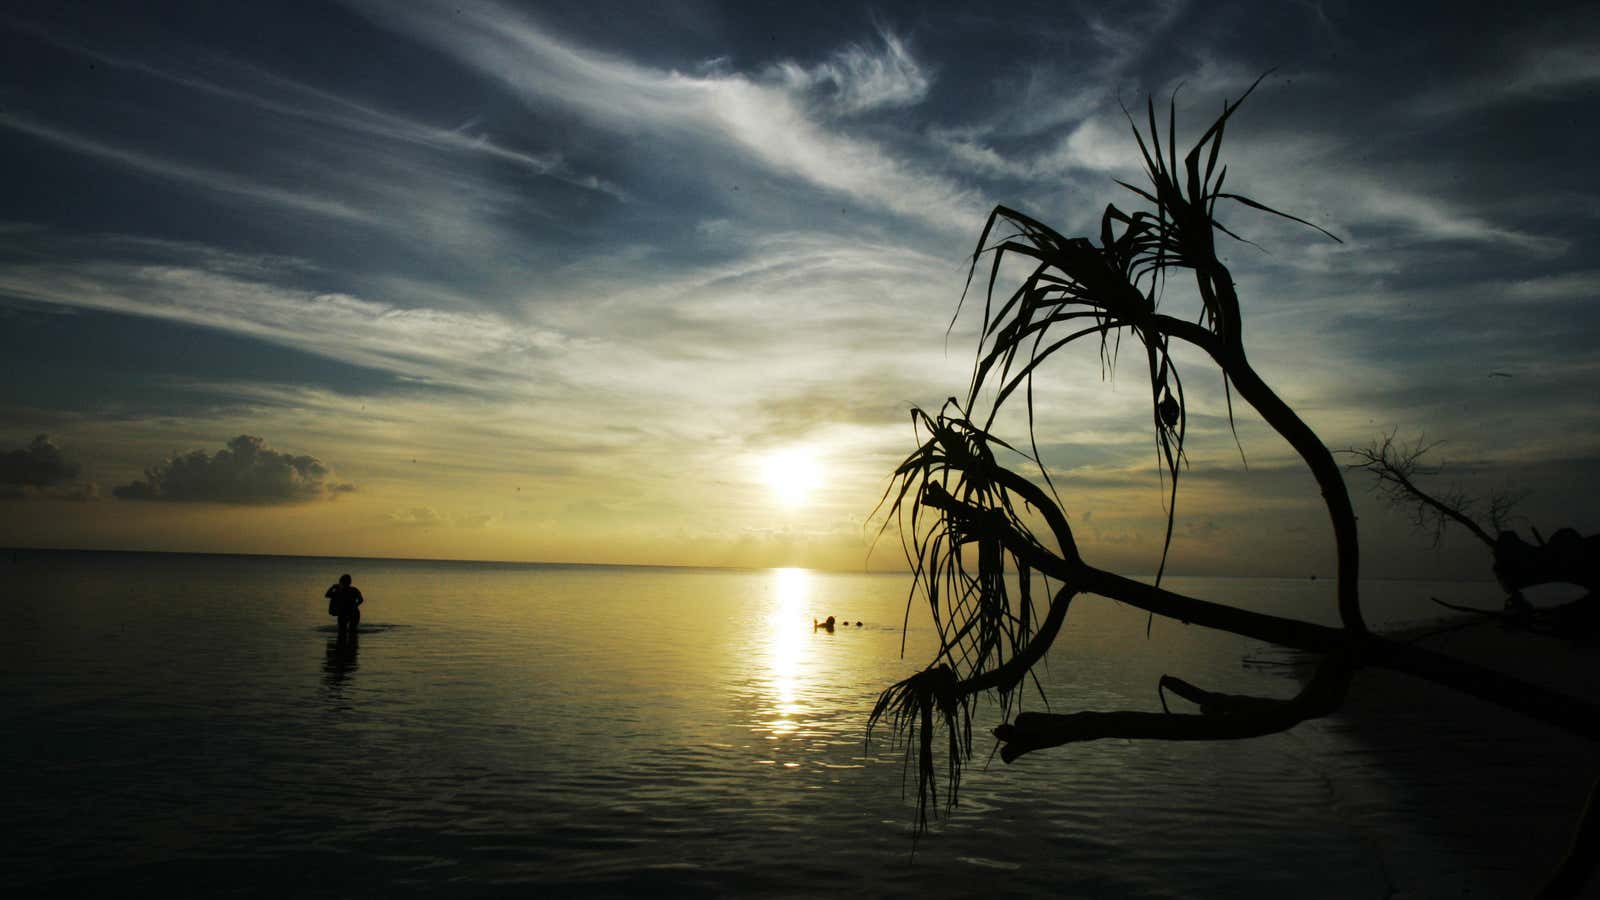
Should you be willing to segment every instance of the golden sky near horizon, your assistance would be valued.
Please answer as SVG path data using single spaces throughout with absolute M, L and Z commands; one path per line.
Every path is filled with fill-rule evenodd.
M 899 540 L 870 517 L 897 462 L 916 446 L 909 413 L 966 391 L 982 304 L 973 297 L 950 328 L 984 216 L 999 202 L 1096 241 L 1103 205 L 1139 202 L 1114 182 L 1138 178 L 1138 153 L 1119 103 L 1177 94 L 1180 138 L 1192 141 L 1219 107 L 1276 64 L 1229 129 L 1230 186 L 1339 234 L 1344 243 L 1238 206 L 1219 217 L 1262 247 L 1228 244 L 1256 367 L 1332 448 L 1363 444 L 1390 430 L 1444 441 L 1442 487 L 1525 490 L 1525 524 L 1595 530 L 1596 376 L 1593 161 L 1566 128 L 1600 81 L 1590 21 L 1501 11 L 1493 25 L 1377 6 L 1319 15 L 1275 5 L 1208 13 L 1188 3 L 1133 4 L 1113 19 L 1086 5 L 1035 18 L 931 7 L 843 6 L 824 24 L 795 12 L 671 3 L 604 30 L 567 9 L 506 3 L 352 2 L 237 25 L 219 12 L 167 23 L 132 10 L 36 9 L 0 20 L 6 54 L 0 152 L 20 179 L 0 221 L 0 345 L 8 373 L 0 400 L 0 546 L 687 565 L 902 568 Z M 1236 448 L 1219 377 L 1204 358 L 1180 355 L 1190 396 L 1190 432 L 1171 571 L 1304 575 L 1332 570 L 1327 520 L 1305 468 L 1245 409 Z M 1142 361 L 1130 356 L 1106 379 L 1092 342 L 1041 372 L 1034 431 L 1087 557 L 1109 569 L 1151 573 L 1158 562 L 1166 513 Z M 1455 536 L 1437 550 L 1354 480 L 1369 574 L 1488 576 L 1480 550 Z M 1027 423 L 1014 411 L 1001 435 L 1026 446 Z M 1193 314 L 1177 286 L 1164 301 L 1175 314 Z

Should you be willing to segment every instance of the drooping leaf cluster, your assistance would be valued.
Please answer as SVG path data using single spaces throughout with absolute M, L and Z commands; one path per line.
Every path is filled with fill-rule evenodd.
M 1068 238 L 1021 211 L 1000 205 L 990 215 L 980 235 L 956 315 L 966 303 L 984 256 L 989 256 L 979 345 L 966 397 L 949 399 L 937 414 L 912 410 L 918 448 L 899 465 L 880 505 L 897 525 L 914 576 L 913 597 L 922 596 L 937 630 L 940 646 L 929 668 L 883 693 L 870 722 L 886 718 L 919 754 L 919 829 L 932 799 L 932 716 L 940 716 L 950 736 L 949 803 L 960 775 L 960 757 L 971 756 L 972 694 L 993 689 L 1005 715 L 1009 714 L 1024 673 L 1007 670 L 1028 651 L 1029 665 L 1044 654 L 1032 642 L 1053 640 L 1054 630 L 1040 631 L 1028 557 L 1034 547 L 1059 556 L 1077 553 L 1075 546 L 1052 549 L 1035 537 L 1029 523 L 1059 504 L 1048 468 L 1038 454 L 1033 380 L 1047 359 L 1084 339 L 1096 338 L 1103 377 L 1113 372 L 1125 337 L 1143 350 L 1149 381 L 1152 430 L 1166 493 L 1167 519 L 1157 585 L 1170 553 L 1189 410 L 1182 380 L 1169 346 L 1174 334 L 1203 347 L 1221 366 L 1231 425 L 1233 415 L 1228 369 L 1232 359 L 1243 364 L 1238 302 L 1230 273 L 1216 256 L 1215 233 L 1243 239 L 1216 219 L 1217 204 L 1224 199 L 1310 225 L 1224 188 L 1229 170 L 1218 162 L 1227 124 L 1254 85 L 1237 101 L 1228 104 L 1179 164 L 1174 111 L 1169 113 L 1164 142 L 1152 102 L 1147 103 L 1147 133 L 1129 117 L 1149 184 L 1145 187 L 1119 182 L 1149 207 L 1129 212 L 1109 204 L 1101 216 L 1098 244 L 1086 237 Z M 1192 274 L 1201 305 L 1198 322 L 1174 319 L 1159 310 L 1166 279 L 1180 269 Z M 1007 451 L 1037 466 L 1051 497 L 1020 497 L 997 454 Z M 1000 411 L 1021 391 L 1027 418 L 1028 449 L 1023 451 L 993 434 Z M 1023 262 L 1027 273 L 1010 293 L 996 294 L 1007 259 Z M 1060 595 L 1069 600 L 1074 588 L 1063 584 Z M 954 501 L 930 505 L 930 497 Z

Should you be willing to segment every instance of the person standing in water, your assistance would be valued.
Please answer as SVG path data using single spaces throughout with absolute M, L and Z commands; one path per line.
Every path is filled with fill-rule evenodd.
M 353 637 L 357 634 L 360 618 L 360 607 L 365 601 L 359 589 L 353 586 L 351 575 L 345 574 L 340 577 L 339 582 L 328 589 L 324 596 L 329 600 L 329 614 L 338 616 L 338 634 L 341 639 L 348 634 Z

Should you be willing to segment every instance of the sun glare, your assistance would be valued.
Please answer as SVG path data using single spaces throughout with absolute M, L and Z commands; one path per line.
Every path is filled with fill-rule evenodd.
M 769 650 L 772 719 L 766 723 L 773 736 L 781 737 L 793 734 L 799 729 L 806 707 L 801 701 L 800 678 L 805 650 L 811 643 L 812 629 L 807 626 L 806 614 L 811 598 L 810 572 L 800 568 L 781 568 L 772 570 L 774 601 L 768 616 L 770 637 Z
M 804 449 L 792 448 L 771 453 L 763 461 L 761 469 L 762 480 L 774 493 L 783 506 L 792 508 L 805 505 L 821 482 L 821 468 L 814 453 Z

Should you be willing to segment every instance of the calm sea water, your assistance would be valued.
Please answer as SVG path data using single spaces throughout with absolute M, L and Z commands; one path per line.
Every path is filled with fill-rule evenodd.
M 27 836 L 7 842 L 0 882 L 35 893 L 293 896 L 407 894 L 542 896 L 716 895 L 901 897 L 905 896 L 1380 897 L 1397 887 L 1423 897 L 1473 895 L 1472 851 L 1439 837 L 1438 817 L 1371 761 L 1350 731 L 1316 722 L 1264 740 L 1215 744 L 1100 742 L 967 769 L 959 806 L 913 849 L 901 754 L 886 732 L 864 745 L 866 715 L 880 690 L 926 661 L 933 638 L 915 609 L 901 658 L 907 577 L 778 570 L 739 571 L 17 551 L 0 568 L 6 817 Z M 1269 650 L 1247 641 L 1158 621 L 1147 640 L 1143 613 L 1092 597 L 1078 602 L 1042 676 L 1053 708 L 1156 709 L 1155 680 L 1166 671 L 1221 690 L 1287 695 L 1297 689 Z M 1332 585 L 1325 582 L 1172 578 L 1176 590 L 1331 622 Z M 1492 584 L 1370 584 L 1367 604 L 1379 622 L 1431 617 L 1428 595 L 1492 602 Z M 359 642 L 338 646 L 321 594 L 344 571 L 368 597 Z M 831 614 L 863 626 L 813 633 L 811 621 Z

